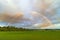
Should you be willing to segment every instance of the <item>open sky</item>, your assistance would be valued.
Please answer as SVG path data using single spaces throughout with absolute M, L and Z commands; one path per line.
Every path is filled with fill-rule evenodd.
M 60 23 L 60 0 L 0 0 L 0 24 L 2 26 L 3 25 L 4 26 L 4 25 L 14 25 L 14 26 L 21 26 L 22 27 L 22 26 L 31 26 L 31 25 L 39 24 L 39 25 L 42 23 L 46 20 L 47 23 L 48 21 L 50 22 L 51 21 L 52 24 L 59 24 Z M 47 20 L 46 19 L 47 19 Z

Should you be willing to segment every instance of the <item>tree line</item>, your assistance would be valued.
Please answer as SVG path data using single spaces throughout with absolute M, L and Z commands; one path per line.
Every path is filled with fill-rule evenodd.
M 32 29 L 20 28 L 18 28 L 14 26 L 5 26 L 1 27 L 0 25 L 0 31 L 31 31 Z
M 14 26 L 5 26 L 1 27 L 0 25 L 0 31 L 44 31 L 42 32 L 47 31 L 60 31 L 60 29 L 32 29 L 20 28 L 22 27 L 18 28 Z

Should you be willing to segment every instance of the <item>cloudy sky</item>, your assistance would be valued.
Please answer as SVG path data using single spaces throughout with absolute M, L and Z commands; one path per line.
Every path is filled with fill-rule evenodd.
M 41 24 L 44 24 L 44 23 L 49 23 L 50 26 L 51 24 L 59 24 L 60 23 L 60 0 L 0 0 L 0 24 L 1 26 L 4 26 L 4 25 L 13 25 L 13 26 L 20 26 L 23 27 L 23 26 L 28 26 L 29 28 L 34 28 L 32 26 L 36 26 L 37 25 L 37 26 Z M 31 26 L 31 25 L 33 25 Z M 31 27 L 30 26 L 31 26 Z

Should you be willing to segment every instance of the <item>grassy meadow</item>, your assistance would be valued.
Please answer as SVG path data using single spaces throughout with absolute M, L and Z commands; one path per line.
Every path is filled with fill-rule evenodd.
M 50 31 L 46 30 L 48 31 L 9 31 L 11 32 L 7 31 L 1 31 L 0 34 L 0 40 L 60 40 L 60 30 L 57 31 L 53 30 L 55 31 Z

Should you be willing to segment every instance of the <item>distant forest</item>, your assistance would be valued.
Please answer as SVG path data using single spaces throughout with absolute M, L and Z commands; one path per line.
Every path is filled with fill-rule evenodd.
M 18 28 L 14 26 L 7 26 L 1 27 L 0 25 L 0 31 L 60 31 L 60 29 L 30 29 L 22 28 Z
M 31 31 L 33 29 L 28 29 L 22 28 L 18 28 L 14 26 L 7 26 L 1 27 L 0 25 L 0 31 Z

